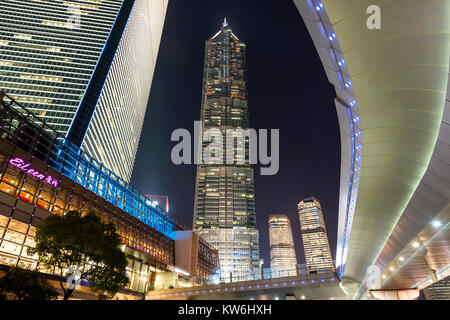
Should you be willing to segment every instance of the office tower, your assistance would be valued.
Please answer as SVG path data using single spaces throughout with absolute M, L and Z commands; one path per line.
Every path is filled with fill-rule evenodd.
M 304 249 L 307 267 L 307 269 L 310 273 L 325 272 L 334 272 L 334 266 L 324 221 L 321 205 L 318 199 L 312 197 L 301 201 L 298 205 L 298 209 Z
M 127 181 L 130 179 L 149 95 L 167 4 L 167 0 L 91 0 L 49 1 L 3 0 L 0 10 L 0 87 L 67 138 L 90 154 L 106 167 Z
M 197 169 L 193 227 L 195 231 L 219 251 L 219 262 L 222 274 L 227 276 L 231 272 L 235 275 L 245 273 L 259 267 L 259 259 L 258 232 L 256 228 L 253 171 L 248 158 L 243 159 L 236 156 L 234 160 L 239 159 L 243 161 L 230 161 L 234 164 L 226 164 L 225 157 L 226 151 L 222 150 L 223 158 L 219 157 L 220 151 L 215 156 L 216 164 L 199 163 Z M 216 128 L 225 136 L 227 129 L 249 129 L 248 116 L 246 72 L 246 45 L 235 36 L 225 20 L 221 29 L 214 37 L 206 41 L 201 115 L 202 135 L 207 130 Z M 232 149 L 236 152 L 240 148 L 248 155 L 249 148 L 248 144 L 237 146 L 233 143 Z M 205 150 L 207 143 L 203 142 L 201 151 Z M 226 145 L 224 137 L 222 145 Z
M 297 266 L 297 262 L 291 227 L 290 221 L 286 215 L 271 215 L 269 218 L 269 229 L 270 251 L 270 267 L 273 274 L 282 276 L 296 275 Z

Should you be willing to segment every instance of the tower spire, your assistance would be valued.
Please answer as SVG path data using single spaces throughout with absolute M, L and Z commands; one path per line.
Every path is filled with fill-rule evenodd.
M 224 28 L 228 26 L 228 23 L 226 17 L 224 19 L 223 26 Z

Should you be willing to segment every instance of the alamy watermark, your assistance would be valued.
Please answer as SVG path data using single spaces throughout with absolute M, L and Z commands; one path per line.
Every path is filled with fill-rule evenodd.
M 377 5 L 371 5 L 367 8 L 366 13 L 370 15 L 367 19 L 366 24 L 368 29 L 371 30 L 377 29 L 381 29 L 381 8 Z
M 186 129 L 176 129 L 171 136 L 171 141 L 180 142 L 173 147 L 171 154 L 172 162 L 177 165 L 185 164 L 230 165 L 258 164 L 259 157 L 259 164 L 267 167 L 261 167 L 260 175 L 274 175 L 278 173 L 279 167 L 279 129 L 270 129 L 270 155 L 268 152 L 268 146 L 269 142 L 268 138 L 269 130 L 265 129 L 258 130 L 237 128 L 227 129 L 222 129 L 215 127 L 204 130 L 200 121 L 194 121 L 194 145 L 192 154 L 192 142 L 191 133 Z

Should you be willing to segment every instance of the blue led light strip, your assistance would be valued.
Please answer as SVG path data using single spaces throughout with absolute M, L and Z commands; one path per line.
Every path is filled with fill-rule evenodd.
M 344 273 L 345 265 L 345 250 L 348 243 L 348 237 L 347 232 L 349 216 L 349 210 L 351 201 L 353 184 L 354 175 L 355 153 L 355 139 L 353 121 L 352 113 L 350 108 L 347 108 L 347 113 L 350 121 L 352 153 L 351 158 L 351 167 L 349 183 L 348 196 L 346 210 L 345 222 L 344 227 L 344 234 L 342 248 L 341 256 L 341 260 L 342 264 L 339 270 L 339 276 L 341 279 Z

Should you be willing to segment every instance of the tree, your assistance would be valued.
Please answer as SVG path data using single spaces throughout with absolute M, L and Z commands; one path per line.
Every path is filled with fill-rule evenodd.
M 22 269 L 14 267 L 11 267 L 8 271 L 5 276 L 0 279 L 0 300 L 53 300 L 57 298 L 58 292 L 37 272 Z
M 36 227 L 36 247 L 28 249 L 29 254 L 37 254 L 40 261 L 49 266 L 56 266 L 60 271 L 60 285 L 64 293 L 64 300 L 70 299 L 76 287 L 77 279 L 88 281 L 92 290 L 103 297 L 112 298 L 118 290 L 126 286 L 129 280 L 126 274 L 127 261 L 125 253 L 120 250 L 120 238 L 113 223 L 105 223 L 92 211 L 84 216 L 75 211 L 70 211 L 65 216 L 55 215 L 48 216 L 41 225 Z M 64 275 L 68 276 L 66 289 L 63 284 Z

